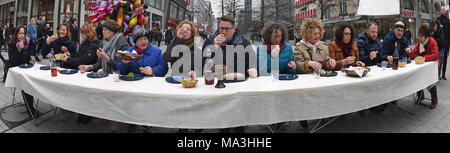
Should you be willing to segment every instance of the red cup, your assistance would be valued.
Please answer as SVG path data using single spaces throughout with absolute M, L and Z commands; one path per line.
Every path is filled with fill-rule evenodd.
M 57 76 L 57 72 L 58 72 L 56 67 L 52 67 L 51 70 L 51 75 L 52 77 L 56 77 Z

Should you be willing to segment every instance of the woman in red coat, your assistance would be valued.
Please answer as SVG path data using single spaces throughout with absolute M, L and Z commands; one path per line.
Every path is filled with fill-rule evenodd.
M 437 43 L 434 38 L 431 37 L 430 34 L 431 33 L 429 28 L 427 24 L 422 24 L 419 29 L 418 33 L 420 42 L 416 45 L 414 50 L 409 52 L 408 52 L 410 59 L 414 59 L 418 56 L 422 56 L 425 58 L 425 62 L 436 61 L 438 62 L 438 67 L 439 65 L 439 56 L 438 47 Z M 431 109 L 435 108 L 438 102 L 437 91 L 436 85 L 434 84 L 429 87 L 428 88 L 431 94 L 432 98 L 432 103 L 430 107 Z M 417 92 L 418 97 L 419 97 L 417 101 L 416 100 L 416 104 L 420 103 L 424 98 L 424 94 L 423 90 Z

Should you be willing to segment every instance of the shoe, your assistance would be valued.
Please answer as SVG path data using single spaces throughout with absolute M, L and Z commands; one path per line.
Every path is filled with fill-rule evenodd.
M 445 76 L 442 77 L 443 80 L 447 80 Z
M 387 104 L 382 104 L 384 105 L 380 105 L 375 107 L 370 108 L 370 111 L 374 113 L 380 113 L 384 112 L 387 106 Z
M 119 131 L 120 129 L 120 124 L 116 122 L 113 122 L 110 129 L 111 133 L 115 133 Z
M 418 99 L 416 100 L 415 105 L 417 105 L 422 101 L 425 99 L 424 93 L 422 91 L 421 94 L 418 94 Z
M 437 99 L 433 102 L 432 103 L 430 107 L 430 109 L 435 109 L 436 108 L 438 103 L 438 99 L 436 98 Z
M 308 129 L 308 124 L 306 120 L 302 121 L 300 121 L 300 124 L 304 129 Z

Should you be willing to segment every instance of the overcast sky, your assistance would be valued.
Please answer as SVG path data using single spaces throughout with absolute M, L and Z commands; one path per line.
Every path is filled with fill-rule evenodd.
M 222 15 L 221 12 L 221 0 L 210 0 L 211 2 L 213 11 L 216 18 L 220 17 Z M 252 8 L 254 8 L 259 6 L 261 1 L 259 0 L 253 0 L 252 3 L 253 3 L 252 6 L 253 4 Z M 241 0 L 239 1 L 243 1 L 245 0 Z

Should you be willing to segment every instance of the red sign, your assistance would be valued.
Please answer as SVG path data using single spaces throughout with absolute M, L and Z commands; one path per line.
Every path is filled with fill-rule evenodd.
M 416 12 L 408 10 L 404 10 L 403 13 L 404 16 L 407 17 L 414 17 L 415 16 L 414 13 Z
M 176 25 L 177 23 L 177 21 L 169 19 L 168 22 L 169 24 Z

